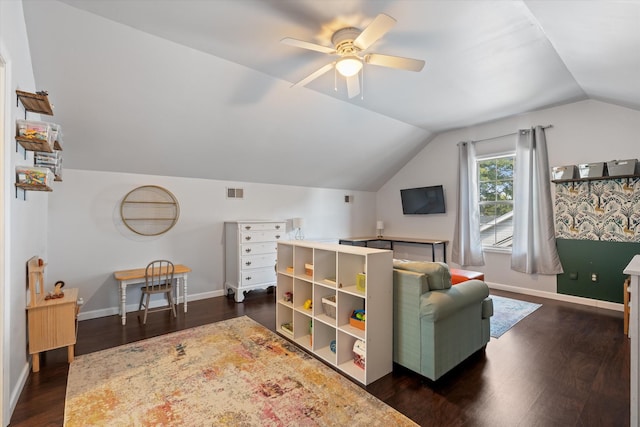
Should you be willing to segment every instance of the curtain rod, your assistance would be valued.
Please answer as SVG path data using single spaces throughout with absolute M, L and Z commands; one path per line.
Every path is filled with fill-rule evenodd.
M 506 134 L 492 137 L 476 140 L 469 141 L 472 143 L 484 142 L 487 141 L 502 138 L 504 137 L 517 135 L 520 132 L 514 132 Z M 551 128 L 554 126 L 550 124 L 546 126 L 542 126 L 543 129 Z

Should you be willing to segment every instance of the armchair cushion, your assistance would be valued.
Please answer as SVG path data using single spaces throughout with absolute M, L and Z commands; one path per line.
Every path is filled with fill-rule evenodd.
M 428 277 L 429 289 L 432 290 L 439 290 L 448 289 L 452 287 L 451 278 L 451 273 L 447 264 L 440 262 L 433 262 L 411 261 L 394 259 L 393 265 L 395 269 L 407 270 L 424 274 Z
M 447 290 L 439 290 L 428 292 L 422 295 L 420 311 L 422 317 L 433 322 L 446 318 L 457 313 L 467 306 L 480 303 L 489 296 L 489 290 L 487 286 L 484 282 L 477 280 L 471 280 L 459 284 Z

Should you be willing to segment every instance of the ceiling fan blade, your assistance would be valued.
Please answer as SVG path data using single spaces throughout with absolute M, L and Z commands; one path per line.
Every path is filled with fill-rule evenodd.
M 296 83 L 290 87 L 294 87 L 303 86 L 324 74 L 330 70 L 334 67 L 335 62 L 330 62 L 332 63 L 327 64 L 309 75 L 303 79 Z
M 395 24 L 396 20 L 390 16 L 385 14 L 379 14 L 360 34 L 353 42 L 355 46 L 362 50 L 365 50 L 388 32 Z
M 347 85 L 347 89 L 348 97 L 352 98 L 360 94 L 360 84 L 358 74 L 354 75 L 346 78 Z
M 336 53 L 335 49 L 321 45 L 296 39 L 290 38 L 282 38 L 281 43 L 310 50 L 312 50 L 324 53 L 331 54 Z
M 420 60 L 409 58 L 379 54 L 375 54 L 367 54 L 364 58 L 366 63 L 374 65 L 400 69 L 418 72 L 422 70 L 425 64 L 425 60 Z

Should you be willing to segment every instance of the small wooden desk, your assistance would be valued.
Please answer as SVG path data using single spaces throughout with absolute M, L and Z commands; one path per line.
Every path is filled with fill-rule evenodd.
M 446 248 L 447 240 L 422 239 L 418 238 L 394 237 L 382 236 L 384 237 L 354 237 L 339 239 L 339 243 L 349 245 L 371 247 L 369 243 L 382 242 L 388 242 L 390 250 L 393 250 L 394 243 L 405 243 L 425 245 L 430 245 L 432 253 L 432 261 L 435 261 L 435 245 L 441 245 L 443 249 L 443 262 L 446 262 Z M 380 247 L 378 246 L 371 246 L 372 247 Z
M 142 268 L 118 271 L 114 272 L 115 279 L 119 282 L 120 296 L 120 308 L 119 312 L 122 320 L 122 325 L 126 325 L 126 287 L 130 284 L 135 284 L 144 283 L 146 267 Z M 187 274 L 192 270 L 188 267 L 181 264 L 174 265 L 174 277 L 178 282 L 182 281 L 183 295 L 184 314 L 187 312 Z M 179 299 L 179 291 L 180 287 L 176 285 L 176 303 Z

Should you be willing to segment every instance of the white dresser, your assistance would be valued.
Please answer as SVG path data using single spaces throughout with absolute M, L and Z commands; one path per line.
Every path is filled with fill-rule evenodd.
M 286 221 L 232 221 L 225 223 L 225 290 L 227 294 L 233 291 L 235 302 L 242 302 L 244 298 L 244 292 L 256 289 L 263 289 L 276 285 L 277 241 L 286 239 Z

